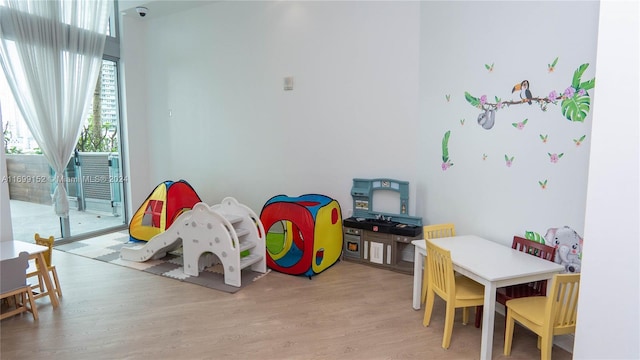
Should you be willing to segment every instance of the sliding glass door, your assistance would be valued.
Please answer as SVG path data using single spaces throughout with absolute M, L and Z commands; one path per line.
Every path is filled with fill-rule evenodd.
M 4 75 L 0 71 L 0 112 L 2 117 L 4 148 L 7 160 L 7 177 L 1 181 L 8 181 L 13 232 L 16 240 L 32 240 L 35 232 L 45 236 L 53 235 L 57 238 L 72 238 L 124 227 L 128 224 L 124 202 L 127 177 L 123 170 L 121 153 L 118 78 L 118 63 L 114 60 L 103 60 L 101 72 L 95 87 L 92 102 L 82 127 L 75 151 L 66 168 L 64 184 L 67 190 L 70 207 L 68 220 L 60 218 L 54 213 L 51 197 L 54 189 L 52 179 L 54 174 L 26 125 L 7 85 Z

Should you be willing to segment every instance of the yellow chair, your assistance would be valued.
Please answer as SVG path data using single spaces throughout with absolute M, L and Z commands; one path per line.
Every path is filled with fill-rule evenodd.
M 48 251 L 44 252 L 44 256 L 47 268 L 51 275 L 53 281 L 54 289 L 45 289 L 44 282 L 41 278 L 37 270 L 27 273 L 27 278 L 38 276 L 38 284 L 31 285 L 33 290 L 39 289 L 38 293 L 33 297 L 36 299 L 48 295 L 48 291 L 55 291 L 58 297 L 62 297 L 61 287 L 60 286 L 56 268 L 51 263 L 52 255 L 52 251 L 54 243 L 54 237 L 50 236 L 47 238 L 43 238 L 37 233 L 34 235 L 35 243 L 39 245 L 48 247 Z
M 442 224 L 438 224 L 430 225 L 423 226 L 423 236 L 425 240 L 430 239 L 455 236 L 455 227 L 453 223 L 446 223 Z M 423 279 L 421 299 L 421 303 L 424 303 L 426 294 L 427 281 L 427 271 L 424 271 L 423 275 Z
M 553 340 L 554 335 L 574 333 L 576 328 L 577 306 L 579 291 L 580 273 L 576 274 L 556 274 L 552 280 L 551 291 L 545 296 L 527 297 L 510 300 L 505 303 L 507 307 L 505 337 L 504 354 L 510 356 L 515 320 L 538 335 L 538 347 L 541 351 L 541 360 L 551 359 Z
M 469 317 L 469 308 L 484 304 L 484 286 L 462 275 L 455 276 L 450 251 L 444 249 L 436 245 L 430 240 L 426 240 L 427 252 L 427 272 L 429 273 L 423 325 L 429 326 L 434 304 L 436 294 L 446 302 L 446 307 L 444 331 L 442 346 L 445 349 L 449 348 L 451 339 L 456 308 L 463 308 L 463 324 L 467 324 Z
M 28 267 L 29 255 L 27 252 L 21 252 L 17 258 L 7 259 L 0 262 L 0 299 L 13 299 L 15 309 L 5 312 L 0 314 L 0 319 L 4 319 L 24 312 L 31 312 L 35 320 L 38 320 L 38 314 L 31 288 L 26 282 L 25 274 Z M 29 303 L 27 306 L 27 299 Z

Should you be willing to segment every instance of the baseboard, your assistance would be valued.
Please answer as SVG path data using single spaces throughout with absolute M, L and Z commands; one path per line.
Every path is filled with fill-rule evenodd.
M 566 351 L 570 353 L 573 353 L 574 340 L 575 339 L 574 334 L 567 334 L 565 335 L 556 335 L 554 338 L 554 345 L 556 345 Z

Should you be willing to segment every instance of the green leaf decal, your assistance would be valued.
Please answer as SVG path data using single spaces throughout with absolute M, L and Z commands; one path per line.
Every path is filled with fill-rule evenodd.
M 525 234 L 525 238 L 529 240 L 543 244 L 545 244 L 545 240 L 543 236 L 536 232 L 530 231 L 526 231 Z
M 551 67 L 555 67 L 557 64 L 559 58 L 557 56 L 553 62 L 552 61 Z
M 574 89 L 578 90 L 581 83 L 581 78 L 584 72 L 590 64 L 582 64 L 575 70 L 571 85 Z
M 590 100 L 589 96 L 577 96 L 577 95 L 572 98 L 564 99 L 561 104 L 561 110 L 564 117 L 571 121 L 578 122 L 584 122 L 584 121 L 588 114 L 590 109 Z
M 479 99 L 473 96 L 467 92 L 465 92 L 465 99 L 473 106 L 478 107 L 480 103 Z
M 448 147 L 448 143 L 450 135 L 450 131 L 447 131 L 444 135 L 444 136 L 442 140 L 442 158 L 444 163 L 448 162 L 449 158 Z
M 579 86 L 578 91 L 579 89 L 583 89 L 586 91 L 591 89 L 595 87 L 595 79 L 592 79 L 581 83 Z

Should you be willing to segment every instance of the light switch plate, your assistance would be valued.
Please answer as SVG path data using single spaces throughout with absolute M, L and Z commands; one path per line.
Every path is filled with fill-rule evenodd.
M 293 76 L 289 76 L 284 78 L 284 90 L 289 91 L 289 90 L 293 90 L 293 80 L 294 80 Z

